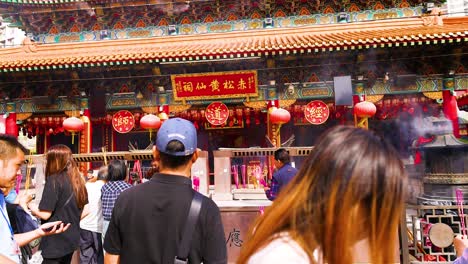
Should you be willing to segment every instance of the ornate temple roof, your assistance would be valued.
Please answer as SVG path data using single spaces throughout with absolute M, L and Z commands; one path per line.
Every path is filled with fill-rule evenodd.
M 0 49 L 0 70 L 7 71 L 28 71 L 46 69 L 103 66 L 112 65 L 150 63 L 171 63 L 246 58 L 295 54 L 325 52 L 360 49 L 396 47 L 422 45 L 431 45 L 464 42 L 468 41 L 468 17 L 454 18 L 445 18 L 435 17 L 425 17 L 339 24 L 304 26 L 305 27 L 246 31 L 242 32 L 215 33 L 200 35 L 174 36 L 89 42 L 50 44 L 37 45 L 27 38 L 23 46 L 19 47 Z

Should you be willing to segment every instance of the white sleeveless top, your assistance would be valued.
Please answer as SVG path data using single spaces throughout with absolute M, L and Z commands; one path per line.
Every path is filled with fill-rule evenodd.
M 297 242 L 292 239 L 288 233 L 281 233 L 272 241 L 249 258 L 248 264 L 282 264 L 286 263 L 291 264 L 306 264 L 310 263 L 307 255 Z M 319 263 L 322 263 L 322 258 L 320 254 L 319 250 L 315 250 L 313 254 L 314 259 Z

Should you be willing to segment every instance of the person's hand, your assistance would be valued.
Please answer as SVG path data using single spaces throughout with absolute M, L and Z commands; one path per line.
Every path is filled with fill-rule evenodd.
M 26 211 L 28 211 L 28 203 L 33 199 L 33 195 L 29 194 L 21 193 L 18 196 L 18 204 Z
M 468 248 L 468 236 L 458 235 L 454 238 L 454 239 L 453 243 L 456 251 L 457 257 L 463 256 L 462 255 L 463 253 L 466 248 Z
M 52 222 L 46 223 L 42 225 L 37 229 L 36 230 L 39 236 L 46 236 L 63 233 L 64 232 L 68 230 L 68 229 L 71 225 L 70 223 L 66 224 L 65 224 L 61 221 L 54 221 L 56 222 Z

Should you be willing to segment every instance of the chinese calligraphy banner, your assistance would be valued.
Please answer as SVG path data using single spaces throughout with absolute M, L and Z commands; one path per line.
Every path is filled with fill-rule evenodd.
M 135 122 L 134 117 L 132 113 L 126 110 L 121 110 L 114 114 L 112 119 L 112 123 L 113 127 L 117 132 L 122 133 L 126 133 L 130 132 L 133 128 L 135 124 Z
M 171 77 L 174 96 L 175 100 L 196 100 L 213 99 L 258 96 L 258 92 L 257 71 L 233 71 L 231 72 L 222 72 L 208 73 L 194 74 L 172 75 Z
M 317 100 L 316 101 L 312 101 L 307 104 L 304 110 L 304 115 L 307 120 L 308 121 L 312 124 L 316 125 L 323 124 L 328 118 L 330 113 L 327 103 L 326 105 L 323 101 Z

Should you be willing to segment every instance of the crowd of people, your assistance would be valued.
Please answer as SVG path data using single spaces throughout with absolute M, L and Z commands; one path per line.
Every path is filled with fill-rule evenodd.
M 0 135 L 0 206 L 0 263 L 22 263 L 20 248 L 41 237 L 39 248 L 45 263 L 70 263 L 74 251 L 80 249 L 80 263 L 141 263 L 228 263 L 224 231 L 219 208 L 214 201 L 204 196 L 199 197 L 192 187 L 191 168 L 199 154 L 196 129 L 192 123 L 180 118 L 173 118 L 164 122 L 158 131 L 153 150 L 155 168 L 143 183 L 133 186 L 127 183 L 127 167 L 123 160 L 114 160 L 99 170 L 96 176 L 86 182 L 79 172 L 68 146 L 57 145 L 50 148 L 46 155 L 45 185 L 41 200 L 36 205 L 31 196 L 18 196 L 12 200 L 42 220 L 43 224 L 33 231 L 22 233 L 13 231 L 14 218 L 7 213 L 5 198 L 14 186 L 19 169 L 24 164 L 27 151 L 13 136 Z M 318 140 L 313 150 L 297 171 L 291 164 L 286 149 L 278 149 L 274 156 L 276 169 L 271 185 L 265 189 L 268 198 L 274 201 L 264 214 L 257 218 L 241 250 L 237 263 L 354 263 L 357 243 L 366 241 L 371 263 L 395 263 L 397 256 L 397 233 L 399 221 L 404 209 L 406 182 L 406 173 L 399 155 L 389 143 L 367 130 L 338 125 L 324 133 Z M 458 257 L 457 264 L 468 263 L 468 238 L 457 236 L 453 241 Z

